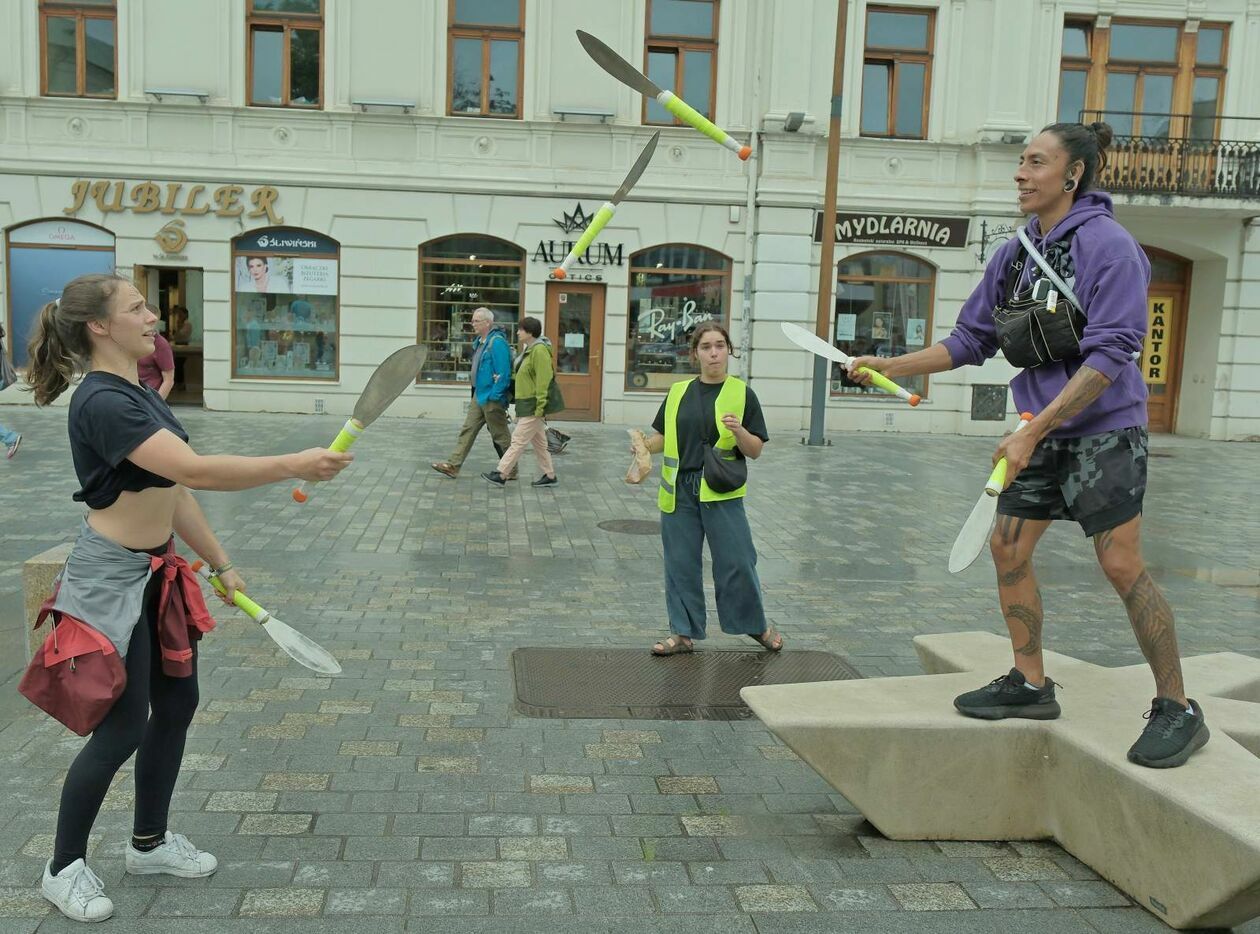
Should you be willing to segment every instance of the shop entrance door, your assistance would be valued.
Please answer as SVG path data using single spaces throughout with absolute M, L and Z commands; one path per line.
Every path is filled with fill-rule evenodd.
M 1150 433 L 1168 433 L 1174 431 L 1187 317 L 1187 300 L 1190 293 L 1190 263 L 1180 257 L 1148 247 L 1143 247 L 1151 263 L 1152 272 L 1147 301 L 1148 329 L 1140 362 L 1142 373 L 1148 389 L 1148 423 Z
M 175 360 L 175 383 L 167 401 L 173 404 L 203 405 L 203 275 L 201 269 L 136 265 L 135 282 L 149 303 L 159 309 L 163 323 L 162 333 L 171 344 Z
M 558 416 L 559 420 L 596 421 L 601 420 L 602 384 L 602 356 L 604 329 L 604 308 L 605 286 L 601 284 L 572 284 L 548 281 L 546 296 L 546 333 L 556 349 L 557 379 L 567 407 Z

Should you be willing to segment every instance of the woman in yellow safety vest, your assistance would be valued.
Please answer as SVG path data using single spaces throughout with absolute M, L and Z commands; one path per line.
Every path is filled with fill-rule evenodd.
M 699 377 L 674 383 L 653 421 L 654 433 L 645 440 L 649 451 L 663 454 L 661 487 L 658 495 L 664 551 L 666 600 L 671 636 L 653 645 L 652 654 L 662 656 L 693 652 L 693 641 L 705 638 L 706 621 L 703 582 L 703 543 L 709 541 L 720 627 L 728 634 L 748 635 L 770 651 L 779 652 L 784 640 L 766 621 L 756 567 L 757 557 L 743 503 L 747 483 L 731 489 L 705 473 L 706 447 L 727 464 L 759 457 L 768 437 L 758 398 L 742 380 L 726 374 L 732 347 L 727 329 L 714 320 L 697 325 L 691 336 L 691 355 L 700 372 Z

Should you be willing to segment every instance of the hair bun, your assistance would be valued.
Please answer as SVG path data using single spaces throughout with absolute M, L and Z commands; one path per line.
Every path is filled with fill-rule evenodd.
M 1100 150 L 1105 151 L 1112 143 L 1114 136 L 1113 130 L 1107 122 L 1096 121 L 1090 124 L 1089 128 L 1096 138 Z

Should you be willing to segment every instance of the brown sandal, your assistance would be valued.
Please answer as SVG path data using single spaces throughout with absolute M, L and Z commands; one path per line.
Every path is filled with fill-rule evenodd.
M 690 642 L 685 642 L 681 636 L 672 635 L 665 640 L 656 642 L 651 651 L 654 656 L 663 657 L 694 652 L 694 644 Z M 662 651 L 657 651 L 659 646 Z
M 769 652 L 776 653 L 782 650 L 784 643 L 783 636 L 775 631 L 773 627 L 769 627 L 766 631 L 759 635 L 750 635 L 750 637 L 760 644 Z

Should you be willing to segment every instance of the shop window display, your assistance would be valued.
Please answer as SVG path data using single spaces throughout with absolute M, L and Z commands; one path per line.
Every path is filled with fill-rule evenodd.
M 626 373 L 626 388 L 632 390 L 664 391 L 682 376 L 694 375 L 689 354 L 690 332 L 698 322 L 714 318 L 729 326 L 731 260 L 715 251 L 689 244 L 670 244 L 650 248 L 631 256 Z
M 233 378 L 337 379 L 338 370 L 339 312 L 339 248 L 335 241 L 321 235 L 295 229 L 273 229 L 248 233 L 234 241 L 233 260 L 234 289 L 233 310 Z

